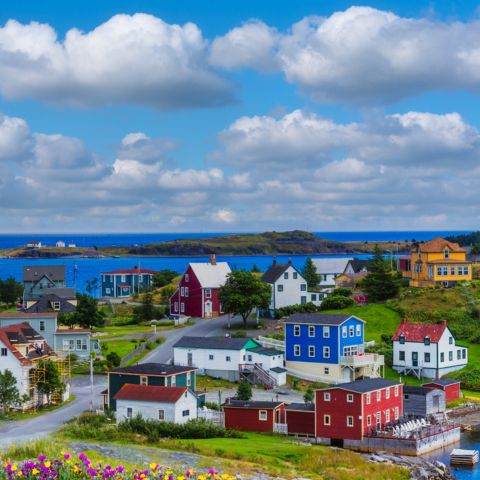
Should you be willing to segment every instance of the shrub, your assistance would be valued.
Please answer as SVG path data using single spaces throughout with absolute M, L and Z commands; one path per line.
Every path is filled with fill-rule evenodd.
M 320 307 L 321 310 L 326 310 L 330 309 L 335 310 L 341 309 L 348 308 L 355 305 L 354 299 L 347 297 L 333 295 L 325 298 L 322 303 Z
M 337 296 L 350 297 L 351 295 L 351 290 L 347 288 L 345 288 L 339 287 L 341 288 L 336 288 L 332 293 L 331 295 L 333 296 Z
M 205 405 L 208 409 L 217 411 L 221 411 L 221 407 L 215 402 L 214 402 L 209 401 L 205 402 Z
M 461 371 L 461 372 L 449 375 L 449 376 L 461 381 L 462 383 L 462 387 L 469 390 L 480 391 L 480 370 L 479 368 L 467 371 Z
M 120 366 L 121 362 L 121 357 L 115 352 L 110 352 L 106 357 L 107 364 L 109 368 L 114 368 Z
M 280 308 L 275 310 L 275 318 L 280 318 L 287 317 L 295 313 L 313 313 L 318 310 L 316 306 L 312 303 L 308 302 L 309 303 L 292 305 Z

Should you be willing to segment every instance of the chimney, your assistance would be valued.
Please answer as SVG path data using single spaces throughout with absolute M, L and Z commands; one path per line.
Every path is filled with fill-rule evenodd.
M 210 255 L 210 264 L 212 265 L 216 265 L 216 259 L 215 254 L 211 254 L 213 255 Z
M 273 261 L 273 265 L 276 265 L 277 264 L 277 260 L 276 256 L 274 256 Z
M 401 324 L 404 325 L 408 323 L 408 322 L 407 318 L 403 318 Z
M 292 266 L 290 265 L 292 265 L 292 260 L 290 257 L 288 260 L 288 265 Z
M 447 326 L 447 321 L 446 320 L 442 320 L 441 323 L 442 326 L 445 327 Z

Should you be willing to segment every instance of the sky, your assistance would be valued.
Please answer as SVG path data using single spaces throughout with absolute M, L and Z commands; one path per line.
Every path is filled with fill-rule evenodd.
M 312 231 L 478 229 L 480 214 L 480 5 L 474 1 L 376 1 L 353 3 L 346 1 L 194 0 L 10 1 L 0 0 L 0 233 L 33 232 L 200 232 L 286 230 L 298 228 Z

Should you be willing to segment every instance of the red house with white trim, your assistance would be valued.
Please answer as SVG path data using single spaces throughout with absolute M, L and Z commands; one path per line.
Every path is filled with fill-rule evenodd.
M 220 288 L 224 285 L 231 270 L 227 262 L 216 262 L 215 255 L 212 255 L 209 262 L 201 263 L 190 263 L 180 281 L 177 289 L 170 299 L 170 314 L 174 316 L 178 316 L 182 315 L 194 317 L 209 318 L 216 317 L 221 314 L 221 304 L 218 298 Z
M 320 442 L 343 447 L 343 440 L 363 440 L 364 436 L 374 429 L 380 429 L 401 417 L 403 413 L 403 384 L 381 378 L 374 378 L 355 381 L 317 390 L 315 399 L 316 411 L 316 437 Z
M 461 382 L 458 380 L 450 378 L 440 378 L 424 384 L 421 386 L 433 389 L 439 389 L 445 391 L 446 397 L 446 402 L 450 402 L 456 400 L 460 398 L 460 388 Z
M 312 403 L 293 403 L 286 406 L 286 422 L 288 426 L 287 433 L 290 435 L 314 437 L 315 435 L 315 405 Z

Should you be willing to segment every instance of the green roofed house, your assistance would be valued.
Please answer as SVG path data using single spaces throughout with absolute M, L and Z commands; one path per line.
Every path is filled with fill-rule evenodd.
M 108 388 L 102 394 L 104 398 L 104 405 L 112 411 L 116 411 L 116 402 L 115 397 L 122 387 L 127 384 L 136 385 L 143 385 L 176 387 L 187 387 L 194 392 L 196 381 L 196 368 L 156 363 L 145 363 L 131 366 L 114 368 L 108 372 Z
M 252 383 L 258 383 L 270 386 L 277 386 L 286 384 L 286 370 L 284 366 L 284 356 L 283 352 L 270 348 L 264 347 L 252 338 L 210 337 L 192 337 L 184 336 L 174 346 L 174 365 L 197 367 L 200 373 L 215 377 L 235 381 L 245 378 Z

